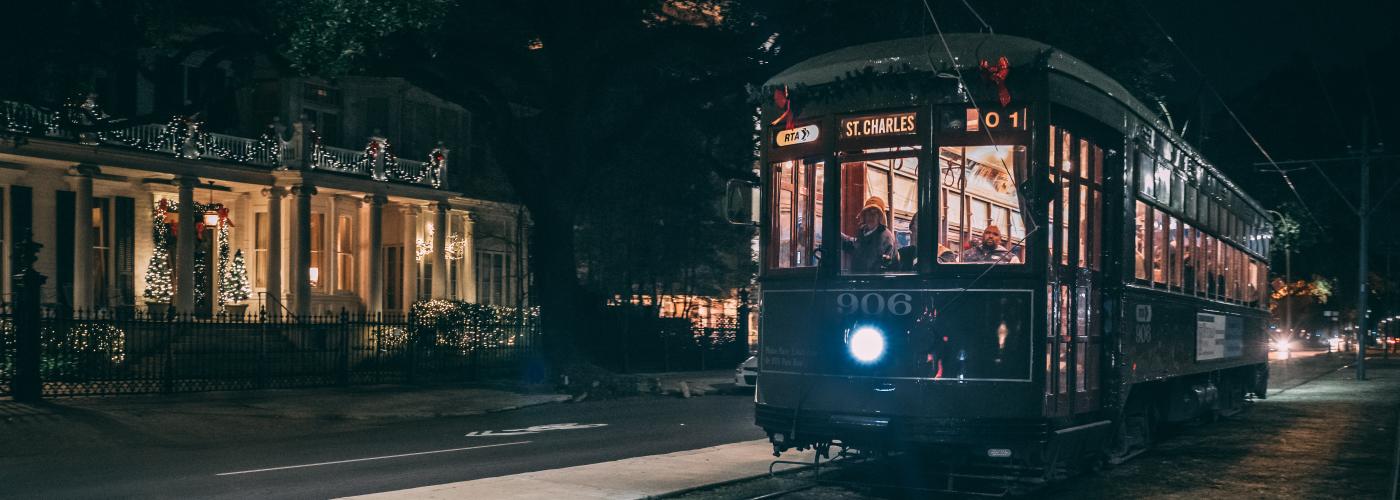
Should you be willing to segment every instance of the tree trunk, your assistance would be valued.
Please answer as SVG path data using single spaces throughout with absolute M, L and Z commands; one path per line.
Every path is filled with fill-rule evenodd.
M 546 356 L 553 366 L 559 367 L 570 361 L 577 351 L 575 347 L 577 338 L 575 330 L 579 325 L 578 286 L 576 275 L 574 247 L 573 217 L 555 210 L 544 209 L 535 212 L 535 236 L 533 261 L 543 329 Z

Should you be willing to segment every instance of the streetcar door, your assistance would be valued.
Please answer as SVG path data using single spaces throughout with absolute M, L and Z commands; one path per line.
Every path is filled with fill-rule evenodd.
M 1100 325 L 1101 261 L 1104 150 L 1092 141 L 1064 128 L 1051 126 L 1050 140 L 1051 177 L 1056 193 L 1048 208 L 1049 220 L 1048 312 L 1045 414 L 1049 416 L 1062 416 L 1097 410 L 1099 406 L 1099 355 L 1101 348 Z

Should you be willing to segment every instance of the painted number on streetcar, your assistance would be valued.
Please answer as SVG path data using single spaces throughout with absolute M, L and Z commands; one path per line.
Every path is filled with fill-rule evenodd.
M 881 315 L 886 313 L 897 316 L 909 315 L 913 310 L 912 297 L 909 293 L 895 293 L 888 296 L 874 292 L 861 294 L 846 292 L 838 295 L 836 300 L 840 313 L 844 315 L 852 315 L 858 313 L 865 315 Z

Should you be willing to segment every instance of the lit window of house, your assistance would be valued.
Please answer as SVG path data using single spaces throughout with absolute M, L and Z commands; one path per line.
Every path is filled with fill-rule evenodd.
M 337 275 L 336 290 L 347 291 L 353 291 L 355 287 L 355 279 L 356 263 L 354 251 L 356 242 L 354 236 L 352 221 L 350 217 L 341 215 L 337 219 L 336 269 Z

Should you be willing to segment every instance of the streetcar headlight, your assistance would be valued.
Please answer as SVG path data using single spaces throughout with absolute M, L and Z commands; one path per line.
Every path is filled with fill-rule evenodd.
M 886 348 L 885 334 L 877 328 L 872 326 L 862 326 L 856 328 L 850 335 L 847 341 L 850 354 L 858 361 L 865 364 L 873 363 L 882 357 Z

